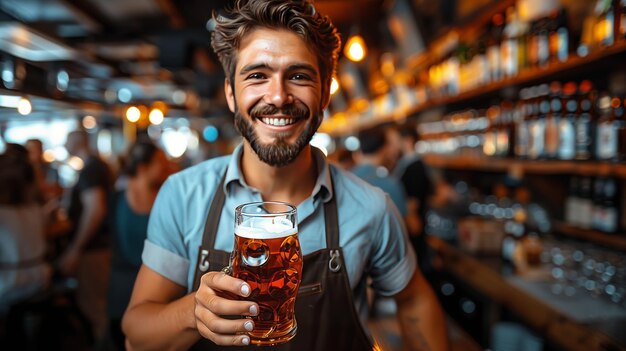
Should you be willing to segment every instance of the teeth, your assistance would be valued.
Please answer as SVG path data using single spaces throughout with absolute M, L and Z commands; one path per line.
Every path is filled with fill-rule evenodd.
M 262 122 L 265 124 L 276 126 L 283 126 L 290 125 L 294 123 L 294 119 L 292 118 L 261 118 Z

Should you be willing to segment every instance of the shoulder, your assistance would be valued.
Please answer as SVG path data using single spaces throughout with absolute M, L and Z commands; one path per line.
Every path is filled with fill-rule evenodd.
M 174 187 L 179 190 L 187 192 L 205 188 L 207 186 L 214 186 L 220 180 L 226 169 L 232 155 L 228 155 L 204 161 L 198 164 L 181 171 L 170 176 L 166 182 L 169 187 Z
M 331 166 L 331 171 L 333 176 L 334 188 L 334 192 L 337 197 L 337 201 L 340 208 L 347 207 L 360 210 L 375 211 L 379 213 L 387 210 L 387 197 L 384 191 L 379 188 L 372 185 L 350 172 Z

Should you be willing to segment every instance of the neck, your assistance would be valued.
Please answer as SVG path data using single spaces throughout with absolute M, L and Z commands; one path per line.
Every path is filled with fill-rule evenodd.
M 384 162 L 383 158 L 381 155 L 374 153 L 376 154 L 361 154 L 359 158 L 359 163 L 363 164 L 367 164 L 377 166 L 382 166 Z
M 315 160 L 314 160 L 310 144 L 302 151 L 295 161 L 288 165 L 283 167 L 275 167 L 267 164 L 260 160 L 247 141 L 244 141 L 241 165 L 242 173 L 245 180 L 248 185 L 259 190 L 262 195 L 264 201 L 282 201 L 297 205 L 310 196 L 316 183 L 317 175 Z
M 158 188 L 151 185 L 149 181 L 138 176 L 136 177 L 131 177 L 128 179 L 126 195 L 130 205 L 133 210 L 138 213 L 149 213 L 151 209 L 158 192 Z

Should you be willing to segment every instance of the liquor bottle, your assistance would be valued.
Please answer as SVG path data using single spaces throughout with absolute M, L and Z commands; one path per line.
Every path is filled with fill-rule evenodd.
M 529 159 L 539 159 L 545 157 L 545 119 L 550 110 L 549 92 L 549 88 L 547 84 L 542 84 L 537 89 L 537 97 L 536 99 L 538 108 L 529 125 L 530 136 Z
M 526 233 L 527 211 L 523 204 L 517 203 L 513 205 L 514 213 L 513 218 L 504 222 L 504 236 L 501 245 L 501 253 L 503 261 L 510 264 L 515 264 L 516 260 L 515 255 L 518 251 Z
M 609 46 L 613 44 L 615 39 L 615 22 L 613 2 L 612 0 L 598 0 L 594 11 L 597 17 L 594 30 L 595 37 L 595 41 L 602 46 Z
M 514 140 L 515 127 L 513 121 L 513 116 L 514 112 L 513 105 L 510 101 L 503 101 L 500 106 L 500 122 L 498 125 L 496 137 L 496 152 L 499 157 L 507 157 L 511 156 Z
M 565 210 L 564 219 L 566 223 L 575 226 L 580 226 L 579 220 L 577 216 L 579 204 L 579 188 L 580 180 L 578 176 L 574 176 L 570 179 L 569 190 L 568 195 L 565 202 Z
M 592 91 L 593 87 L 592 82 L 585 80 L 580 83 L 578 93 L 578 106 L 579 110 L 576 122 L 576 160 L 588 160 L 592 159 L 595 153 L 595 132 L 596 128 L 595 111 L 594 107 L 595 103 L 595 93 Z
M 515 113 L 515 144 L 514 153 L 517 158 L 524 159 L 528 157 L 529 138 L 529 134 L 527 120 L 528 116 L 531 112 L 531 102 L 530 100 L 531 88 L 522 88 L 520 91 Z
M 620 223 L 620 219 L 619 217 L 620 213 L 618 200 L 619 198 L 619 189 L 617 181 L 611 177 L 604 180 L 603 193 L 603 215 L 604 213 L 603 223 L 600 229 L 601 230 L 608 233 L 614 233 L 618 231 Z
M 594 182 L 592 198 L 592 220 L 591 227 L 596 230 L 604 231 L 605 222 L 604 193 L 604 187 L 605 179 L 601 177 L 597 177 Z
M 504 18 L 502 13 L 496 13 L 492 18 L 488 31 L 487 46 L 487 58 L 491 81 L 499 81 L 502 77 L 502 66 L 500 54 L 500 45 L 504 28 Z
M 502 72 L 504 77 L 513 77 L 517 75 L 518 71 L 518 39 L 519 33 L 517 17 L 517 10 L 512 6 L 506 9 L 506 24 L 504 30 L 504 35 L 500 46 L 501 50 L 500 54 L 502 66 Z
M 564 7 L 552 13 L 550 17 L 549 32 L 549 38 L 550 56 L 552 60 L 563 62 L 567 60 L 569 53 L 569 30 L 567 24 L 567 14 L 565 9 Z
M 599 160 L 612 161 L 617 160 L 618 138 L 618 123 L 615 117 L 615 111 L 621 106 L 621 101 L 617 98 L 612 98 L 606 93 L 602 93 L 598 100 L 598 108 L 600 116 L 598 120 L 596 135 L 597 140 L 596 147 L 596 156 Z
M 578 219 L 578 223 L 581 228 L 589 229 L 592 225 L 593 213 L 592 190 L 592 182 L 591 178 L 587 177 L 583 177 L 580 182 L 580 185 L 578 213 L 575 215 Z
M 619 9 L 620 16 L 619 25 L 619 29 L 618 33 L 620 38 L 625 39 L 626 37 L 626 0 L 620 0 Z
M 575 133 L 576 121 L 576 114 L 578 111 L 578 102 L 576 96 L 577 87 L 575 82 L 568 82 L 563 86 L 562 104 L 565 108 L 565 113 L 559 122 L 558 132 L 559 136 L 559 141 L 558 158 L 562 160 L 571 160 L 575 158 L 576 154 L 576 137 Z
M 497 127 L 497 123 L 499 123 L 500 113 L 499 106 L 495 105 L 488 108 L 486 112 L 486 116 L 489 122 L 489 126 L 486 130 L 483 136 L 483 151 L 484 155 L 488 157 L 492 157 L 496 155 L 496 143 Z
M 560 141 L 559 138 L 559 122 L 560 124 L 562 106 L 561 99 L 561 84 L 558 82 L 554 82 L 550 84 L 549 105 L 549 109 L 545 119 L 545 148 L 544 152 L 547 159 L 555 159 L 557 158 Z
M 616 110 L 614 110 L 618 131 L 618 139 L 617 162 L 626 162 L 626 103 L 626 99 L 621 100 L 621 106 Z

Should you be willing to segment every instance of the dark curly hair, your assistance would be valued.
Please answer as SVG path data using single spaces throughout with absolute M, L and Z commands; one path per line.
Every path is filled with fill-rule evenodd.
M 262 1 L 254 0 L 236 0 L 233 7 L 222 14 L 213 13 L 213 19 L 216 25 L 211 36 L 211 45 L 218 57 L 228 78 L 232 84 L 237 60 L 237 52 L 244 37 L 256 28 L 261 27 L 275 29 L 286 29 L 292 31 L 310 45 L 313 52 L 317 55 L 322 82 L 323 96 L 327 96 L 332 77 L 335 72 L 341 40 L 339 34 L 329 18 L 318 13 L 312 3 L 307 0 L 266 0 Z

